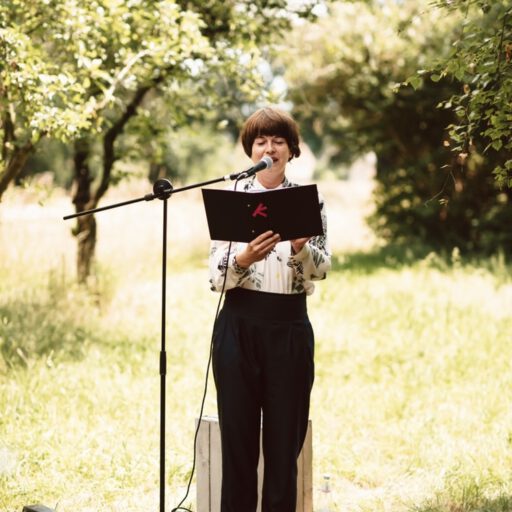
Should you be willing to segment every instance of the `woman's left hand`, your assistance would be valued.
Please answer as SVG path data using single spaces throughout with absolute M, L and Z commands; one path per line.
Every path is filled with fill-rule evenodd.
M 312 237 L 308 237 L 306 238 L 301 238 L 293 240 L 290 240 L 293 252 L 296 254 L 299 252 L 310 239 Z

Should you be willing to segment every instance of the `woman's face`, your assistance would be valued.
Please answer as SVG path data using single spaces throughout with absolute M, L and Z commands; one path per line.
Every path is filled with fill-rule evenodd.
M 273 166 L 268 170 L 274 174 L 284 174 L 286 164 L 287 164 L 290 158 L 291 154 L 288 144 L 285 138 L 280 136 L 262 135 L 255 138 L 252 147 L 251 158 L 254 163 L 258 162 L 265 156 L 269 156 L 273 161 Z

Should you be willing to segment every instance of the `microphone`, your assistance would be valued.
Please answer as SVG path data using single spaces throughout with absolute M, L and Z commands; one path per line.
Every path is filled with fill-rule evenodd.
M 247 178 L 264 169 L 272 168 L 273 162 L 272 158 L 268 156 L 264 156 L 258 163 L 246 170 L 239 173 L 234 173 L 225 177 L 225 179 L 236 180 L 243 179 Z

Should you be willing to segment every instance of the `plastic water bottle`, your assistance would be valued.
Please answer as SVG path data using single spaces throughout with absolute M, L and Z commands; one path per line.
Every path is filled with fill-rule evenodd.
M 332 499 L 331 480 L 329 475 L 324 475 L 323 478 L 322 487 L 320 488 L 319 503 L 319 507 L 315 509 L 315 512 L 333 512 L 332 503 Z

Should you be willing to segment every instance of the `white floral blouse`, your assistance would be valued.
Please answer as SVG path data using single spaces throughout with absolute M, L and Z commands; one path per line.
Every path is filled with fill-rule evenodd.
M 324 279 L 331 266 L 331 254 L 327 240 L 327 227 L 325 209 L 323 198 L 319 196 L 324 235 L 311 238 L 298 253 L 293 254 L 290 241 L 279 242 L 263 261 L 256 262 L 246 269 L 236 264 L 235 255 L 243 250 L 247 243 L 233 242 L 229 251 L 229 261 L 227 262 L 229 242 L 219 241 L 212 241 L 209 262 L 211 290 L 221 291 L 227 267 L 227 274 L 225 288 L 227 290 L 237 287 L 266 292 L 288 294 L 305 293 L 310 296 L 314 290 L 314 285 L 311 281 Z M 254 176 L 241 182 L 238 190 L 249 192 L 266 190 Z M 293 187 L 298 185 L 290 182 L 286 178 L 278 188 Z

